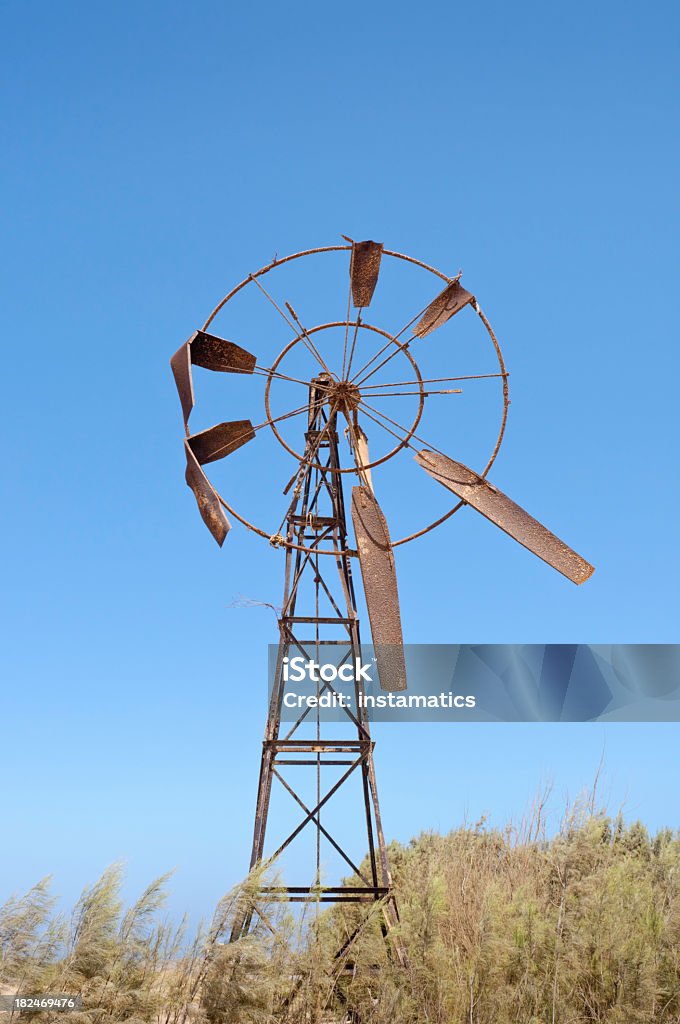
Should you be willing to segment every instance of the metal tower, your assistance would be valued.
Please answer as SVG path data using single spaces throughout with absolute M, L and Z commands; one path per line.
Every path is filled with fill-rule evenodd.
M 299 885 L 261 886 L 258 895 L 264 901 L 280 899 L 295 903 L 356 903 L 379 909 L 383 933 L 387 936 L 398 920 L 380 814 L 369 720 L 361 705 L 362 681 L 354 672 L 355 710 L 343 709 L 344 722 L 322 722 L 319 712 L 301 711 L 294 722 L 282 722 L 282 704 L 288 688 L 283 668 L 292 653 L 319 662 L 321 644 L 343 645 L 342 661 L 353 666 L 360 655 L 360 633 L 350 558 L 347 552 L 347 528 L 342 478 L 338 473 L 338 406 L 329 400 L 329 379 L 322 374 L 310 383 L 308 424 L 304 460 L 292 483 L 292 500 L 286 516 L 286 553 L 283 604 L 278 622 L 280 638 L 262 752 L 250 868 L 273 865 L 303 833 L 314 831 L 314 857 Z M 335 835 L 324 821 L 325 812 L 339 791 L 352 785 L 364 826 L 346 838 Z M 292 798 L 299 807 L 299 819 L 283 839 L 272 848 L 266 843 L 270 804 L 277 791 Z M 327 843 L 353 875 L 352 884 L 328 885 L 324 883 L 322 850 Z M 235 925 L 232 940 L 248 932 L 258 898 Z M 390 949 L 402 965 L 407 958 L 401 940 L 391 936 Z M 350 838 L 354 849 L 367 852 L 367 866 L 360 866 L 347 850 Z M 369 918 L 367 914 L 339 952 L 347 952 Z M 321 558 L 314 550 L 332 543 L 337 558 Z M 333 690 L 332 683 L 317 681 L 317 696 Z M 310 777 L 314 796 L 310 802 L 308 794 Z

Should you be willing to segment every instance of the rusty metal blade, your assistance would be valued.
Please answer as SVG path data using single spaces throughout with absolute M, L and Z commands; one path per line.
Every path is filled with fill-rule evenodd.
M 190 349 L 191 339 L 182 345 L 172 357 L 170 363 L 175 380 L 181 403 L 183 413 L 185 429 L 194 405 L 194 395 L 191 368 L 191 353 Z
M 225 457 L 255 437 L 254 431 L 250 420 L 241 420 L 221 423 L 206 430 L 188 437 L 187 442 L 200 465 L 205 464 Z
M 170 362 L 182 406 L 185 427 L 187 427 L 190 415 L 194 405 L 194 393 L 191 369 L 192 364 L 215 371 L 252 374 L 256 363 L 256 357 L 234 343 L 199 330 L 195 332 L 177 351 L 172 357 Z
M 231 525 L 221 505 L 217 494 L 203 472 L 187 440 L 185 440 L 185 451 L 187 464 L 185 477 L 187 485 L 192 489 L 202 518 L 205 524 L 218 544 L 222 546 Z
M 191 355 L 192 364 L 214 371 L 252 374 L 256 363 L 256 357 L 235 343 L 198 330 L 190 341 Z
M 428 306 L 419 322 L 413 329 L 413 334 L 423 338 L 448 320 L 474 299 L 473 295 L 461 286 L 457 279 L 448 285 Z
M 383 249 L 383 244 L 372 241 L 363 241 L 361 242 L 352 242 L 352 249 L 350 265 L 350 274 L 353 303 L 355 307 L 365 307 L 369 306 L 377 283 Z
M 415 459 L 433 478 L 474 508 L 514 539 L 576 584 L 584 583 L 594 573 L 594 567 L 503 493 L 466 466 L 433 451 L 423 450 L 416 454 Z
M 386 520 L 375 497 L 367 487 L 357 486 L 352 489 L 352 514 L 359 559 L 381 688 L 390 691 L 406 690 L 406 675 L 395 564 Z
M 357 421 L 348 417 L 348 428 L 346 432 L 352 452 L 357 470 L 360 483 L 366 486 L 373 492 L 371 468 L 364 468 L 370 465 L 370 458 L 367 435 Z

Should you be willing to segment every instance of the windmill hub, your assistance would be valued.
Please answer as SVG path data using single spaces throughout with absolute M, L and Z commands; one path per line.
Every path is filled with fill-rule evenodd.
M 360 391 L 356 384 L 346 380 L 334 381 L 330 386 L 328 397 L 330 402 L 346 413 L 351 413 L 358 409 L 361 398 Z

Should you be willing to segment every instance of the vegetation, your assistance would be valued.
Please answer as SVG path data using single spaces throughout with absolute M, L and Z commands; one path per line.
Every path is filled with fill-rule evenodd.
M 269 1024 L 274 1021 L 317 1023 L 355 1019 L 372 1024 L 546 1024 L 680 1022 L 680 837 L 667 829 L 650 838 L 644 827 L 597 813 L 590 803 L 570 809 L 556 835 L 546 838 L 542 806 L 521 826 L 500 831 L 480 823 L 442 835 L 427 832 L 404 847 L 393 843 L 390 853 L 401 918 L 400 933 L 408 951 L 409 967 L 400 970 L 386 952 L 376 913 L 344 959 L 333 956 L 356 925 L 360 908 L 344 905 L 296 919 L 284 904 L 268 905 L 247 938 L 229 944 L 231 924 L 246 912 L 259 881 L 256 877 L 220 903 L 210 928 L 188 937 L 185 921 L 173 927 L 162 916 L 168 876 L 153 882 L 130 909 L 120 905 L 121 867 L 116 864 L 83 893 L 69 919 L 57 915 L 47 880 L 0 908 L 0 991 L 7 993 L 79 993 L 83 1006 L 66 1017 L 44 1011 L 28 1014 L 37 1024 L 59 1018 L 63 1024 L 143 1024 Z

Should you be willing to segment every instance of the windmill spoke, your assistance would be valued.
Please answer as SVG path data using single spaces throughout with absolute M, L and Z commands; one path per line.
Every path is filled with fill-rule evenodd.
M 285 303 L 286 307 L 292 316 L 296 324 L 299 328 L 310 349 L 330 376 L 337 378 L 336 374 L 332 373 L 323 359 L 323 358 L 313 342 L 309 334 L 301 322 L 297 314 L 290 303 L 287 300 Z
M 433 378 L 375 384 L 364 385 L 368 389 L 374 389 L 396 387 L 434 383 L 440 383 L 456 381 L 508 377 L 509 373 L 494 373 Z
M 304 403 L 306 404 L 291 411 L 276 417 L 268 419 L 257 425 L 252 428 L 253 431 L 258 431 L 264 427 L 296 416 L 301 414 L 309 409 L 309 403 Z
M 361 311 L 358 312 L 353 337 L 350 350 L 346 373 L 346 377 L 349 378 L 350 371 L 359 329 L 361 322 Z
M 355 375 L 356 378 L 362 373 L 389 348 L 390 344 L 397 341 L 416 320 L 423 315 L 429 304 L 424 307 L 409 321 L 404 326 L 403 328 L 386 343 L 365 363 Z M 401 351 L 401 346 L 399 350 Z
M 379 410 L 372 406 L 362 400 L 360 403 L 360 407 L 368 417 L 381 426 L 399 440 L 415 450 L 415 446 L 410 443 L 410 439 L 413 438 L 430 449 L 440 454 L 445 455 L 438 448 L 406 427 L 391 418 Z M 370 410 L 378 416 L 387 421 L 400 430 L 405 435 L 408 440 L 396 433 L 374 417 L 368 410 Z
M 345 332 L 343 348 L 341 379 L 345 379 L 345 366 L 346 362 L 349 333 L 351 305 L 352 291 L 352 280 L 350 275 L 348 289 L 347 306 L 345 328 Z
M 305 329 L 295 316 L 301 332 L 303 342 L 322 367 L 330 376 L 334 376 L 328 368 L 320 354 L 311 341 Z M 290 328 L 297 333 L 295 323 L 291 321 L 271 296 L 261 284 L 255 276 L 251 275 L 251 279 L 265 296 L 286 322 Z M 288 306 L 289 310 L 292 307 Z
M 400 391 L 372 392 L 370 398 L 378 398 L 398 396 L 417 396 L 427 397 L 433 395 L 440 395 L 461 394 L 463 389 L 448 389 L 444 390 L 439 390 L 417 391 L 413 390 L 409 391 Z
M 411 342 L 415 339 L 412 337 L 402 344 L 398 344 L 397 349 L 391 352 L 364 377 L 354 381 L 359 387 L 398 354 L 407 350 Z

